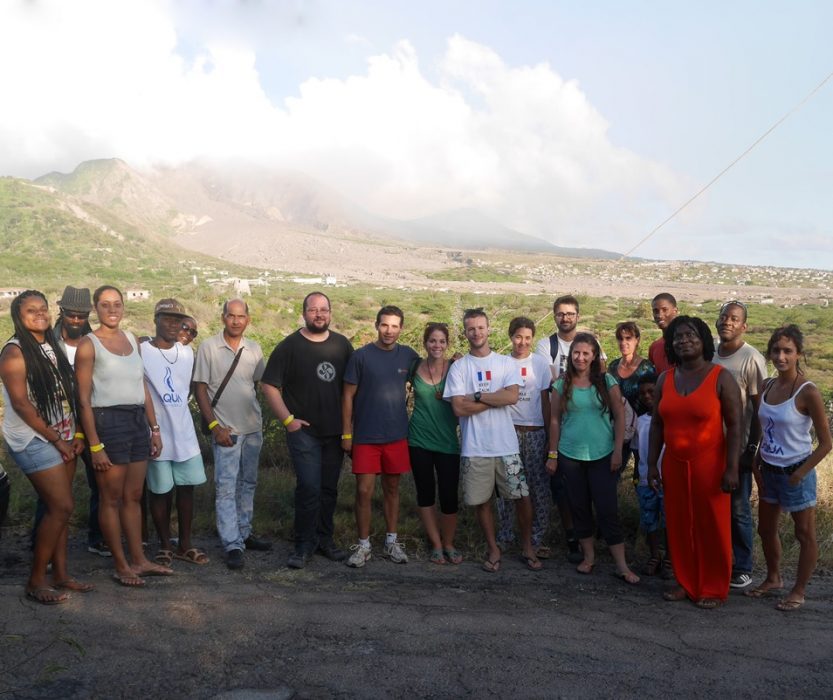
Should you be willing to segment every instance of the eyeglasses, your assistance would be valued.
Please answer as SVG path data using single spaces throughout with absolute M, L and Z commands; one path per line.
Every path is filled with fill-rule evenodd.
M 721 305 L 720 310 L 721 313 L 731 306 L 737 306 L 743 308 L 744 312 L 748 312 L 748 308 L 746 304 L 738 300 L 729 300 Z
M 192 327 L 186 323 L 182 323 L 181 330 L 189 334 L 192 338 L 196 338 L 198 336 L 198 332 L 196 328 Z
M 555 314 L 556 319 L 557 318 L 573 318 L 578 316 L 577 312 L 559 312 Z

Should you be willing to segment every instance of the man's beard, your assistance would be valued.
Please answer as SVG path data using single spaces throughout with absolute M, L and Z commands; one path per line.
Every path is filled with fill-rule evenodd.
M 79 327 L 79 326 L 64 325 L 63 329 L 68 339 L 76 340 L 82 337 L 84 329 L 83 326 Z
M 306 324 L 306 328 L 310 333 L 314 335 L 323 334 L 327 332 L 329 327 L 329 323 L 326 323 L 320 328 L 311 323 L 307 322 Z

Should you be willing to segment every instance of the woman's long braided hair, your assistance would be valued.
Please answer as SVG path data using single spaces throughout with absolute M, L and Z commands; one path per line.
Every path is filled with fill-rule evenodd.
M 48 423 L 55 418 L 56 409 L 63 413 L 62 401 L 66 400 L 69 404 L 71 413 L 76 414 L 75 404 L 76 388 L 74 373 L 65 354 L 61 351 L 52 327 L 48 327 L 45 333 L 45 342 L 51 346 L 56 356 L 57 367 L 53 364 L 31 332 L 24 327 L 21 317 L 21 307 L 26 298 L 37 297 L 48 303 L 43 293 L 35 290 L 25 290 L 11 302 L 10 312 L 14 329 L 14 335 L 24 359 L 29 394 L 40 416 Z

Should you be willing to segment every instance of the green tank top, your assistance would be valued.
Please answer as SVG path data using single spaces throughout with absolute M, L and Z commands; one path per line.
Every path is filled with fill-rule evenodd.
M 435 387 L 424 380 L 416 372 L 413 379 L 414 401 L 414 409 L 410 420 L 408 440 L 409 444 L 427 450 L 448 454 L 460 454 L 460 447 L 457 428 L 459 422 L 453 412 L 450 402 L 435 397 L 437 392 L 442 396 L 445 384 L 445 378 Z

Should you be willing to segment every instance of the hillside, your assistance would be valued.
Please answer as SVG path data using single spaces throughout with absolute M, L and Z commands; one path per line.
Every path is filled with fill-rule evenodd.
M 3 252 L 0 262 L 0 277 L 8 286 L 58 289 L 70 282 L 94 287 L 106 280 L 125 287 L 180 286 L 192 276 L 180 261 L 196 256 L 187 254 L 169 240 L 125 221 L 109 210 L 22 180 L 0 177 L 0 242 Z M 197 254 L 197 259 L 210 263 L 211 259 Z

